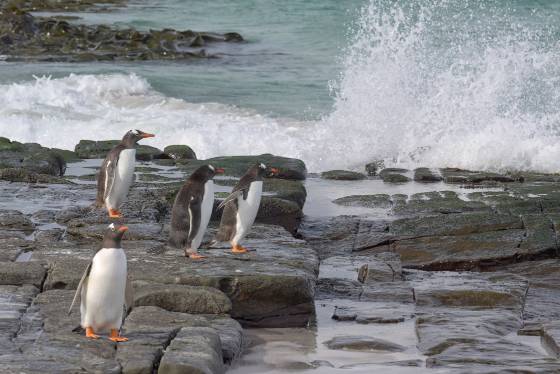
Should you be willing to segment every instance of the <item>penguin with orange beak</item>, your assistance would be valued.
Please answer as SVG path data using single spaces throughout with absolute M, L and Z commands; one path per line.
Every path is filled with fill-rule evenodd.
M 263 178 L 268 175 L 277 175 L 280 171 L 275 168 L 268 168 L 262 163 L 257 163 L 248 170 L 233 189 L 232 193 L 220 203 L 219 208 L 224 208 L 218 232 L 215 239 L 216 241 L 229 242 L 232 247 L 231 251 L 235 254 L 246 253 L 248 250 L 239 244 L 249 232 L 254 222 L 258 212 L 262 196 L 263 184 Z
M 70 314 L 79 294 L 81 298 L 81 325 L 89 339 L 99 339 L 97 333 L 106 331 L 110 332 L 109 339 L 116 342 L 121 342 L 129 340 L 119 334 L 125 310 L 131 307 L 133 302 L 132 289 L 127 276 L 127 261 L 125 253 L 121 245 L 121 240 L 128 227 L 111 223 L 104 234 L 102 248 L 97 251 L 88 265 L 80 281 L 68 313 Z
M 201 243 L 211 217 L 214 204 L 214 186 L 213 179 L 216 174 L 220 174 L 225 171 L 220 168 L 216 168 L 212 165 L 203 165 L 193 172 L 181 188 L 176 197 L 172 209 L 171 226 L 169 244 L 174 247 L 184 249 L 186 256 L 192 259 L 199 259 L 204 258 L 196 252 Z
M 125 134 L 120 143 L 113 148 L 107 155 L 101 166 L 98 176 L 96 205 L 100 207 L 105 206 L 109 214 L 109 218 L 117 218 L 122 217 L 119 208 L 124 202 L 134 180 L 134 176 L 137 142 L 142 139 L 153 137 L 156 135 L 137 130 L 130 130 Z

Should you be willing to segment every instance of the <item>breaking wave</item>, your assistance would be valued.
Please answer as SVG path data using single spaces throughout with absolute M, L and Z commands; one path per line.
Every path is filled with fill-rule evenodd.
M 484 170 L 527 170 L 558 172 L 560 168 L 560 33 L 544 21 L 528 23 L 516 17 L 514 9 L 500 8 L 486 1 L 395 1 L 372 0 L 361 12 L 352 29 L 351 43 L 343 55 L 341 76 L 331 82 L 334 101 L 332 112 L 319 121 L 300 121 L 267 117 L 250 110 L 219 104 L 195 104 L 162 95 L 153 89 L 145 79 L 136 75 L 72 75 L 57 79 L 40 77 L 31 82 L 15 83 L 0 86 L 0 135 L 27 142 L 38 142 L 47 146 L 71 149 L 81 139 L 118 139 L 131 127 L 158 134 L 150 145 L 190 144 L 201 158 L 223 155 L 272 153 L 304 159 L 312 171 L 340 168 L 360 168 L 368 161 L 383 159 L 387 165 L 441 167 L 445 166 Z

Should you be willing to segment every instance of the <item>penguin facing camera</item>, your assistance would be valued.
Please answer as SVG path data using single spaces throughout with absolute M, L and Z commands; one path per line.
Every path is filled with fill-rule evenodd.
M 129 229 L 125 226 L 112 223 L 108 227 L 104 235 L 101 249 L 97 250 L 91 261 L 86 268 L 80 281 L 68 313 L 70 315 L 79 294 L 81 299 L 80 309 L 81 317 L 81 327 L 85 329 L 86 337 L 92 339 L 99 339 L 97 333 L 106 331 L 110 332 L 109 339 L 115 342 L 127 341 L 127 338 L 120 336 L 120 330 L 123 320 L 123 316 L 127 308 L 131 308 L 133 300 L 132 288 L 127 276 L 127 262 L 126 255 L 121 245 L 122 236 Z

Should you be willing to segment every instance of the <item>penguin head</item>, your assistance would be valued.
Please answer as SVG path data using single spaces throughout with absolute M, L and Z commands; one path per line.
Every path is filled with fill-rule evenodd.
M 121 241 L 124 234 L 128 229 L 128 227 L 123 225 L 111 223 L 105 232 L 103 242 L 103 248 L 121 248 Z
M 135 130 L 129 130 L 124 136 L 122 140 L 122 144 L 123 142 L 127 147 L 128 148 L 133 148 L 141 139 L 153 137 L 156 135 L 148 133 L 147 133 L 137 129 Z
M 257 162 L 252 168 L 251 170 L 254 175 L 261 178 L 263 177 L 267 177 L 275 175 L 277 175 L 279 171 L 277 168 L 271 168 L 267 167 L 264 163 L 260 162 Z
M 216 174 L 220 174 L 224 173 L 224 169 L 222 168 L 217 168 L 212 165 L 208 164 L 209 165 L 204 165 L 195 170 L 196 171 L 192 174 L 190 179 L 195 179 L 200 181 L 203 182 L 213 179 Z

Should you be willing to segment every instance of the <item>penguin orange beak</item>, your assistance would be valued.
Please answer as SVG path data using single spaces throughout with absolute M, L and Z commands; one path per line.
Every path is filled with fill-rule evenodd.
M 275 175 L 279 174 L 279 170 L 278 168 L 274 168 L 274 167 L 269 170 L 271 170 L 271 174 L 274 175 Z
M 221 174 L 225 173 L 225 170 L 222 168 L 216 168 L 215 171 L 216 174 Z
M 143 133 L 139 136 L 141 136 L 141 138 L 146 138 L 155 137 L 155 134 L 147 133 Z
M 128 227 L 126 226 L 122 226 L 117 230 L 120 232 L 124 232 L 128 231 Z

